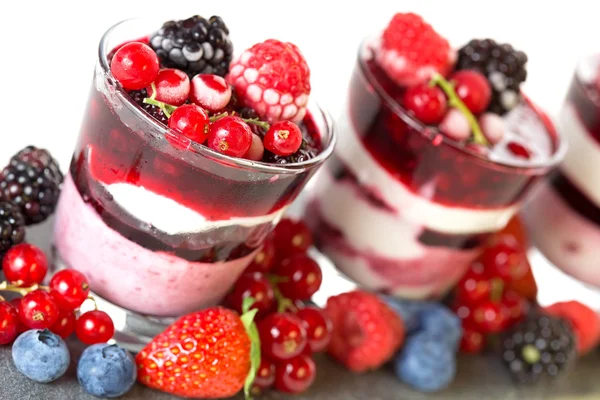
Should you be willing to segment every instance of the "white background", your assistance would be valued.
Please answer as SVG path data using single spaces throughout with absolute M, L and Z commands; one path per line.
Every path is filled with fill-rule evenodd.
M 529 54 L 529 77 L 525 89 L 533 99 L 552 113 L 559 108 L 576 61 L 581 55 L 600 50 L 599 4 L 594 0 L 546 1 L 486 1 L 370 0 L 366 1 L 320 0 L 239 1 L 235 0 L 151 1 L 126 0 L 66 1 L 20 1 L 1 2 L 0 18 L 0 165 L 18 149 L 28 144 L 50 148 L 65 169 L 69 161 L 89 89 L 100 37 L 109 26 L 125 18 L 144 17 L 184 18 L 194 14 L 223 16 L 230 29 L 235 48 L 239 51 L 255 43 L 271 37 L 294 42 L 301 48 L 311 67 L 314 97 L 335 115 L 343 101 L 347 81 L 354 64 L 356 49 L 362 37 L 382 29 L 396 11 L 413 11 L 421 14 L 456 47 L 473 38 L 491 37 L 511 44 Z

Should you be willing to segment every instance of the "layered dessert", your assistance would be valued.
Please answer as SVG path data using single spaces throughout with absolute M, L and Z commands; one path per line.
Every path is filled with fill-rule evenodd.
M 598 245 L 600 238 L 600 175 L 597 164 L 600 154 L 600 56 L 596 55 L 582 60 L 579 64 L 558 121 L 559 129 L 569 138 L 569 150 L 559 169 L 525 209 L 525 219 L 535 244 L 547 259 L 568 274 L 584 282 L 600 288 L 600 276 L 597 263 L 600 252 Z
M 479 252 L 488 235 L 501 229 L 515 213 L 530 190 L 561 158 L 562 144 L 550 122 L 520 91 L 520 84 L 526 79 L 526 55 L 507 44 L 500 44 L 490 39 L 473 40 L 457 51 L 429 25 L 415 14 L 397 14 L 382 34 L 367 39 L 360 46 L 357 63 L 349 87 L 348 102 L 338 124 L 340 139 L 334 155 L 323 172 L 309 213 L 315 224 L 319 245 L 332 259 L 343 273 L 364 287 L 403 297 L 424 298 L 441 296 L 462 275 Z
M 143 21 L 126 21 L 109 30 L 100 44 L 100 58 L 79 138 L 58 206 L 54 240 L 59 258 L 68 267 L 85 273 L 95 294 L 121 307 L 149 316 L 176 316 L 219 303 L 254 256 L 262 242 L 318 167 L 331 152 L 334 141 L 328 116 L 310 102 L 310 72 L 302 54 L 295 45 L 271 39 L 247 49 L 235 59 L 228 28 L 220 17 L 203 18 L 196 16 L 185 20 L 167 22 L 162 26 Z

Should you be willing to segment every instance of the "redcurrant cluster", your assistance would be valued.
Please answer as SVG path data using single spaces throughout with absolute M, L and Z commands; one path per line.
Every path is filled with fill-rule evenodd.
M 312 244 L 312 234 L 303 222 L 284 218 L 276 227 L 273 233 L 266 239 L 254 260 L 240 278 L 226 299 L 226 305 L 240 312 L 244 298 L 252 297 L 255 301 L 253 308 L 257 309 L 257 324 L 261 341 L 261 362 L 254 385 L 254 391 L 260 392 L 273 387 L 279 391 L 289 393 L 302 393 L 310 387 L 316 377 L 316 367 L 311 354 L 324 351 L 329 344 L 332 334 L 332 322 L 324 310 L 304 303 L 319 289 L 322 281 L 322 273 L 318 264 L 306 252 Z
M 30 329 L 47 329 L 64 338 L 68 337 L 74 332 L 83 343 L 90 344 L 107 342 L 114 335 L 114 324 L 108 314 L 97 309 L 80 314 L 78 310 L 86 299 L 94 300 L 89 295 L 89 284 L 87 278 L 80 272 L 68 269 L 60 271 L 52 277 L 48 286 L 41 285 L 48 271 L 48 262 L 44 253 L 32 244 L 18 244 L 10 249 L 3 258 L 2 267 L 7 281 L 0 283 L 0 291 L 16 292 L 22 296 L 9 301 L 0 296 L 0 344 L 9 344 L 21 333 Z
M 530 308 L 530 302 L 535 296 L 535 283 L 523 244 L 520 240 L 521 234 L 510 229 L 494 235 L 490 238 L 479 259 L 475 261 L 456 287 L 453 309 L 461 319 L 463 327 L 463 336 L 461 344 L 461 351 L 469 353 L 479 353 L 484 349 L 486 342 L 486 336 L 504 331 L 522 320 L 527 314 Z M 514 221 L 511 226 L 519 223 Z

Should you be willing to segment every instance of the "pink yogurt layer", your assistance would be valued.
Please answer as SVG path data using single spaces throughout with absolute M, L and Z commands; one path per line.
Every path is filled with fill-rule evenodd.
M 528 204 L 524 211 L 524 220 L 534 242 L 539 249 L 553 264 L 578 280 L 600 287 L 600 261 L 598 257 L 598 249 L 600 245 L 600 228 L 587 220 L 571 208 L 552 188 L 545 184 L 540 190 L 532 202 Z
M 166 317 L 178 316 L 217 304 L 221 301 L 236 280 L 253 258 L 255 253 L 233 261 L 212 263 L 191 262 L 167 253 L 151 251 L 127 239 L 106 225 L 92 207 L 84 201 L 69 174 L 63 183 L 61 197 L 57 211 L 54 233 L 54 243 L 63 262 L 69 267 L 80 271 L 88 277 L 91 289 L 101 297 L 121 307 L 147 315 Z

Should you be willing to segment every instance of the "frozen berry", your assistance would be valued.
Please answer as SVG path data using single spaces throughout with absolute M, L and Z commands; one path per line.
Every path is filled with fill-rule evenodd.
M 409 87 L 403 97 L 403 105 L 414 114 L 415 118 L 428 125 L 435 125 L 441 122 L 447 110 L 447 102 L 443 91 L 437 86 L 431 86 L 425 83 Z
M 483 133 L 488 141 L 492 144 L 495 144 L 501 141 L 504 135 L 504 120 L 499 115 L 492 113 L 484 113 L 479 119 L 479 124 Z
M 487 79 L 480 73 L 474 70 L 462 70 L 453 74 L 451 78 L 452 82 L 454 83 L 455 91 L 458 96 L 473 114 L 479 114 L 486 110 L 491 100 L 491 88 Z
M 244 158 L 254 161 L 259 161 L 263 158 L 264 152 L 264 146 L 263 141 L 258 135 L 253 133 L 252 138 L 252 142 L 250 148 L 244 156 Z
M 169 128 L 182 134 L 197 143 L 202 144 L 207 138 L 209 131 L 209 118 L 206 112 L 201 108 L 194 104 L 186 104 L 176 109 L 171 116 L 169 120 Z
M 190 100 L 197 105 L 211 112 L 216 112 L 225 108 L 230 101 L 232 94 L 231 88 L 224 78 L 217 75 L 205 74 L 198 74 L 192 80 L 191 87 Z
M 307 334 L 301 319 L 294 315 L 289 313 L 274 313 L 257 323 L 260 336 L 261 346 L 261 353 L 275 361 L 283 361 L 288 360 L 301 354 L 308 342 L 307 338 Z
M 460 142 L 465 141 L 470 138 L 471 134 L 471 128 L 469 123 L 467 119 L 463 113 L 456 109 L 451 109 L 445 116 L 440 124 L 439 128 L 442 133 L 452 139 Z
M 111 61 L 111 72 L 124 88 L 130 90 L 137 90 L 145 88 L 149 85 L 157 78 L 159 71 L 159 61 L 155 52 L 148 46 L 139 42 L 131 42 L 124 45 L 116 51 Z
M 188 75 L 177 69 L 163 69 L 158 74 L 152 85 L 148 86 L 146 89 L 148 96 L 170 105 L 179 106 L 185 103 L 190 93 L 190 81 Z M 156 93 L 154 93 L 154 88 L 156 88 Z
M 280 259 L 286 258 L 292 255 L 300 253 L 305 253 L 312 244 L 313 241 L 312 234 L 308 227 L 302 221 L 298 221 L 288 218 L 284 218 L 276 226 L 273 234 L 275 246 L 278 255 Z
M 42 290 L 35 290 L 25 295 L 20 302 L 19 316 L 22 322 L 31 329 L 45 329 L 51 327 L 57 321 L 59 314 L 59 310 L 53 298 L 46 292 Z
M 288 156 L 298 151 L 302 143 L 302 133 L 297 125 L 290 121 L 279 121 L 272 125 L 271 126 L 265 135 L 264 140 L 264 147 L 269 151 L 276 155 L 283 156 Z
M 507 144 L 507 148 L 514 156 L 528 160 L 532 157 L 532 155 L 529 149 L 524 145 L 520 143 L 513 141 L 512 141 Z
M 253 108 L 261 118 L 273 123 L 282 120 L 287 120 L 298 122 L 304 118 L 310 90 L 310 73 L 308 65 L 298 48 L 293 43 L 285 43 L 274 39 L 270 39 L 253 46 L 245 51 L 231 63 L 230 69 L 227 80 L 234 88 L 240 100 L 245 106 Z
M 241 157 L 248 152 L 252 141 L 252 132 L 248 124 L 238 117 L 232 116 L 226 116 L 219 119 L 210 125 L 208 136 L 208 146 L 217 151 L 224 154 L 235 157 Z
M 525 251 L 513 235 L 506 234 L 494 236 L 490 241 L 487 247 L 484 249 L 480 259 L 487 271 L 492 275 L 500 278 L 507 282 L 514 280 L 521 279 L 527 272 L 529 266 L 526 260 L 526 255 Z
M 93 310 L 83 314 L 77 319 L 75 328 L 77 336 L 81 342 L 90 345 L 100 343 L 104 343 L 111 339 L 115 331 L 113 321 L 107 313 L 99 310 Z
M 284 393 L 298 394 L 306 391 L 311 386 L 315 379 L 316 375 L 316 365 L 310 356 L 301 354 L 296 357 L 280 363 L 276 367 L 276 377 L 274 385 L 277 390 Z
M 90 290 L 88 280 L 81 272 L 71 269 L 65 269 L 56 273 L 52 278 L 49 285 L 51 295 L 60 309 L 72 311 L 80 307 L 87 298 Z
M 277 286 L 283 296 L 292 300 L 308 300 L 320 288 L 322 281 L 322 271 L 318 264 L 311 258 L 304 254 L 297 254 L 282 261 L 271 272 L 279 278 Z
M 268 279 L 261 272 L 247 272 L 242 275 L 235 284 L 232 290 L 225 299 L 227 306 L 241 314 L 243 311 L 243 303 L 245 299 L 250 297 L 254 299 L 252 309 L 258 309 L 257 319 L 261 319 L 274 309 L 275 303 L 274 292 Z
M 27 287 L 36 284 L 40 284 L 46 275 L 48 270 L 48 262 L 46 257 L 42 250 L 33 245 L 24 243 L 14 246 L 7 252 L 2 261 L 2 266 L 6 279 L 14 285 Z
M 325 311 L 313 306 L 310 306 L 299 309 L 296 314 L 302 321 L 308 337 L 308 347 L 312 353 L 316 353 L 324 351 L 330 343 L 333 331 L 333 323 Z

